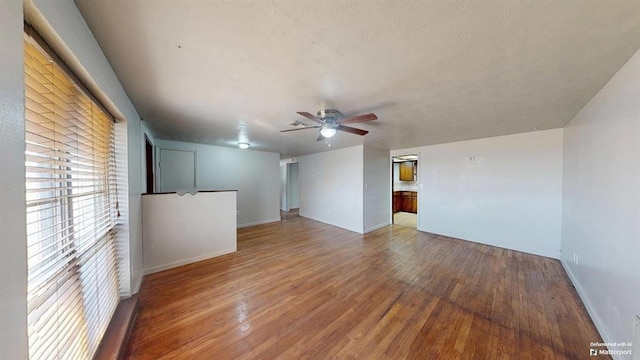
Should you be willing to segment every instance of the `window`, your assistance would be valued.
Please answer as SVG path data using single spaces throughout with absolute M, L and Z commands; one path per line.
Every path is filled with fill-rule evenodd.
M 118 260 L 116 242 L 117 197 L 115 183 L 114 121 L 73 79 L 36 40 L 26 35 L 24 56 L 25 68 L 26 188 L 28 267 L 28 327 L 30 359 L 91 359 L 95 353 L 119 300 Z

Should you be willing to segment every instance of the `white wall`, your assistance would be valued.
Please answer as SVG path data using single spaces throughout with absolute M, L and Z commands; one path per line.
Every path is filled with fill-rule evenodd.
M 183 195 L 173 194 L 144 195 L 142 200 L 143 206 L 144 260 L 145 274 L 156 272 L 237 251 L 236 216 L 236 191 L 225 192 L 208 192 L 192 194 L 188 193 Z
M 418 183 L 424 187 L 419 190 L 419 230 L 554 258 L 559 257 L 561 226 L 562 184 L 562 129 L 549 130 L 423 147 L 409 150 L 394 150 L 392 154 L 419 153 Z
M 364 225 L 364 232 L 366 233 L 380 228 L 390 224 L 391 208 L 391 199 L 390 154 L 389 150 L 382 150 L 364 146 L 363 152 L 363 177 Z
M 296 162 L 287 164 L 288 173 L 287 188 L 288 194 L 287 198 L 288 204 L 288 208 L 291 209 L 299 208 L 300 199 L 299 176 L 299 163 Z
M 564 160 L 562 260 L 591 315 L 605 341 L 625 342 L 632 340 L 633 316 L 640 312 L 640 53 L 638 51 L 628 62 L 591 100 L 564 129 Z M 573 261 L 574 252 L 578 257 L 578 264 Z
M 21 0 L 1 0 L 0 5 L 0 87 L 0 148 L 2 171 L 0 178 L 0 242 L 2 249 L 0 256 L 0 359 L 26 359 L 28 354 L 27 345 L 26 314 L 26 243 L 25 224 L 26 220 L 25 197 L 24 139 L 25 135 L 24 120 L 23 22 L 23 5 Z
M 118 109 L 124 117 L 116 126 L 116 132 L 120 134 L 119 147 L 117 151 L 119 167 L 127 170 L 119 189 L 123 194 L 128 194 L 128 198 L 124 197 L 120 202 L 121 210 L 125 223 L 122 229 L 129 246 L 125 255 L 125 262 L 129 263 L 124 270 L 128 273 L 124 281 L 129 283 L 124 287 L 134 294 L 138 290 L 143 276 L 142 259 L 141 195 L 143 191 L 144 158 L 141 123 L 139 115 L 125 92 L 98 44 L 72 0 L 35 0 L 34 3 L 48 23 L 76 58 L 98 87 Z
M 390 224 L 391 202 L 391 195 L 390 158 L 388 150 L 377 149 L 360 145 L 353 147 L 308 155 L 297 158 L 299 162 L 300 188 L 300 201 L 299 214 L 305 217 L 360 233 L 364 233 L 372 231 Z
M 304 217 L 363 234 L 363 145 L 352 147 L 309 155 L 303 156 L 298 158 L 300 169 L 300 203 L 299 214 Z
M 156 147 L 161 148 L 178 149 L 196 151 L 196 186 L 198 190 L 238 190 L 237 197 L 237 208 L 239 212 L 237 220 L 238 227 L 248 226 L 271 222 L 280 220 L 279 204 L 280 192 L 280 179 L 279 154 L 266 152 L 183 142 L 156 139 Z M 157 176 L 163 176 L 160 170 Z

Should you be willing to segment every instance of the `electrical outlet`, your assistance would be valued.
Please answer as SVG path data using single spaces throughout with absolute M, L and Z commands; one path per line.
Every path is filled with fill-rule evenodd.
M 240 212 L 238 209 L 236 212 L 237 217 L 238 215 L 239 217 Z
M 578 265 L 579 263 L 579 258 L 578 253 L 577 255 L 574 251 L 573 254 L 573 261 L 575 265 Z

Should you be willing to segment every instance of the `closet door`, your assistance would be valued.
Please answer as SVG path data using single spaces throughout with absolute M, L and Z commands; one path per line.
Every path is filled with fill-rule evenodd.
M 196 179 L 195 175 L 196 169 L 196 155 L 195 151 L 168 149 L 160 148 L 160 154 L 159 173 L 160 179 L 159 183 L 160 187 L 159 192 L 175 192 L 181 190 L 190 190 L 196 188 Z

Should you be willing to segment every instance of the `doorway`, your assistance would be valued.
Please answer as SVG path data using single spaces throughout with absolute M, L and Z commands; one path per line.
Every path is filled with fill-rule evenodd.
M 418 198 L 419 187 L 417 182 L 418 178 L 418 158 L 417 154 L 407 154 L 409 155 L 392 156 L 392 220 L 393 224 L 415 228 L 417 228 Z
M 150 194 L 154 194 L 154 186 L 155 180 L 154 173 L 153 150 L 153 146 L 148 138 L 145 134 L 145 143 L 146 175 L 146 193 Z
M 298 217 L 300 202 L 300 167 L 299 162 L 294 162 L 292 160 L 280 160 L 281 181 L 280 194 L 281 195 L 280 202 L 281 218 L 285 220 Z
M 288 210 L 290 211 L 299 209 L 300 203 L 299 172 L 299 165 L 298 161 L 293 163 L 287 163 L 287 194 Z
M 300 206 L 300 163 L 287 163 L 287 193 L 288 191 L 287 198 L 289 205 L 289 211 L 295 209 L 297 210 Z

